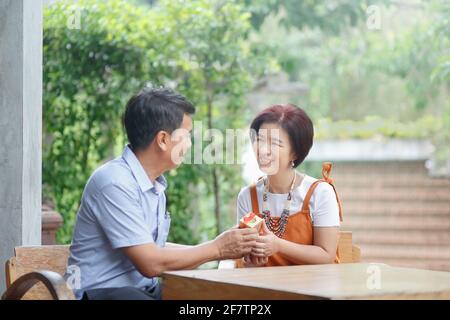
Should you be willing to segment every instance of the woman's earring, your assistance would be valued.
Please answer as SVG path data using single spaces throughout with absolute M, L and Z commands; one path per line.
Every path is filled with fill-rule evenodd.
M 291 166 L 293 169 L 295 165 L 293 159 L 291 162 Z

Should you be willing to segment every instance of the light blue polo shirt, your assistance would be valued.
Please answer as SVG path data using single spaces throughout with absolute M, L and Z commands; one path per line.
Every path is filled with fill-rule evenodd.
M 164 192 L 167 182 L 163 176 L 158 177 L 154 183 L 150 180 L 141 164 L 131 149 L 127 145 L 123 152 L 122 156 L 108 162 L 96 170 L 89 179 L 84 190 L 77 216 L 73 240 L 70 249 L 66 279 L 72 276 L 71 282 L 76 298 L 80 299 L 84 291 L 89 289 L 132 286 L 146 290 L 151 290 L 159 285 L 157 278 L 146 278 L 139 272 L 120 248 L 149 243 L 155 243 L 159 246 L 164 247 L 170 227 L 170 215 L 166 210 L 166 200 Z M 78 289 L 77 282 L 72 279 L 79 272 Z

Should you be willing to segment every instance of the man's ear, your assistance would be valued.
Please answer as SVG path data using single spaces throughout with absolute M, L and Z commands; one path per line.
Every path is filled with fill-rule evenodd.
M 161 150 L 166 151 L 167 151 L 169 147 L 168 144 L 170 142 L 170 138 L 169 134 L 165 131 L 159 131 L 156 136 L 155 139 L 155 140 L 157 144 Z

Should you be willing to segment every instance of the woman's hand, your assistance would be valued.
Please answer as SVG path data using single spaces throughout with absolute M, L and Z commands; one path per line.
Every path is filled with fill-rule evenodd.
M 251 254 L 257 257 L 268 257 L 278 252 L 279 250 L 279 238 L 273 233 L 267 227 L 265 222 L 263 222 L 262 233 L 258 238 L 255 246 L 253 246 Z
M 268 258 L 266 257 L 257 257 L 251 254 L 250 254 L 243 256 L 243 263 L 244 267 L 260 267 L 264 266 L 268 261 Z

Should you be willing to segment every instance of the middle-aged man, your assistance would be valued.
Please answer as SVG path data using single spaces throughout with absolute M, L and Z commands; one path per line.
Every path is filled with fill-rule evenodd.
M 121 156 L 104 164 L 95 171 L 89 179 L 85 187 L 77 217 L 74 235 L 70 250 L 70 256 L 65 277 L 74 290 L 75 296 L 80 299 L 159 299 L 161 294 L 158 276 L 167 270 L 192 269 L 208 261 L 227 259 L 240 258 L 249 253 L 256 242 L 258 235 L 255 229 L 241 229 L 233 228 L 224 232 L 211 241 L 194 246 L 166 243 L 170 226 L 171 218 L 166 206 L 165 190 L 167 186 L 163 173 L 178 166 L 191 146 L 192 115 L 196 109 L 183 96 L 167 88 L 144 88 L 141 92 L 131 98 L 127 104 L 123 119 L 129 143 L 125 148 Z

